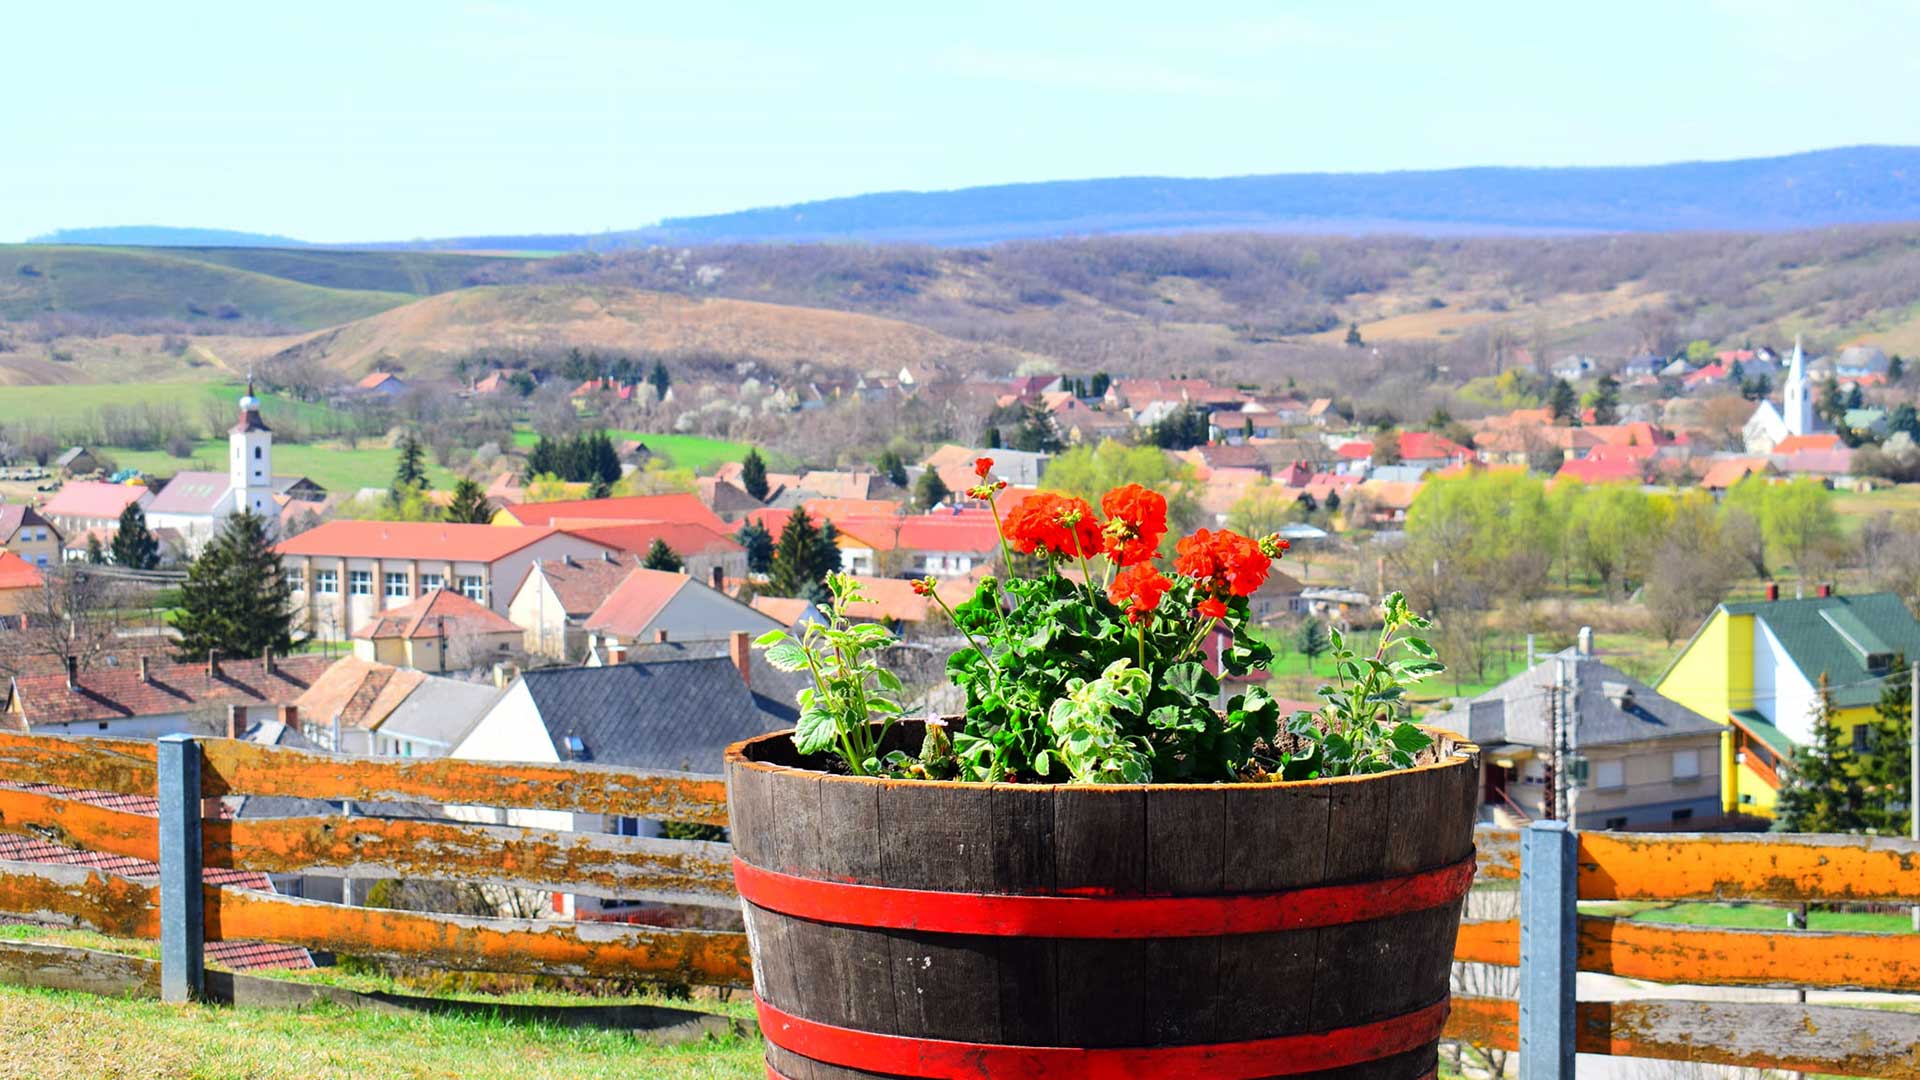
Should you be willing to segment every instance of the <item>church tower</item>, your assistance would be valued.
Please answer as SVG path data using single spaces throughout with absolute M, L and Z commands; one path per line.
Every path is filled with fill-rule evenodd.
M 272 433 L 261 417 L 252 378 L 250 374 L 246 394 L 239 402 L 240 418 L 230 431 L 229 494 L 232 512 L 248 511 L 273 522 L 277 509 L 273 500 Z
M 1810 393 L 1800 339 L 1797 335 L 1785 383 L 1783 401 L 1783 419 L 1790 435 L 1804 435 L 1814 433 L 1815 427 L 1813 404 Z

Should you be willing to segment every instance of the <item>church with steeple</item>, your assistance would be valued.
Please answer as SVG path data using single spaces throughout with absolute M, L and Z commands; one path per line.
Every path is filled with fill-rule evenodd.
M 229 430 L 228 465 L 226 472 L 184 471 L 175 475 L 146 509 L 150 529 L 175 529 L 186 552 L 196 555 L 232 516 L 246 510 L 266 520 L 270 533 L 278 533 L 281 514 L 289 500 L 324 500 L 325 492 L 305 478 L 275 476 L 273 469 L 273 433 L 262 417 L 251 375 L 245 393 L 239 400 L 237 421 Z
M 1824 430 L 1814 410 L 1813 392 L 1806 369 L 1806 362 L 1800 340 L 1797 336 L 1784 381 L 1781 406 L 1776 407 L 1771 400 L 1763 400 L 1743 428 L 1744 449 L 1750 454 L 1770 454 L 1779 443 L 1792 436 L 1816 434 Z

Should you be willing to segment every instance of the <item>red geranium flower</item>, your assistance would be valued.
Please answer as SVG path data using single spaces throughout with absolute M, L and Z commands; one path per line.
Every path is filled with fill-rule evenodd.
M 1102 499 L 1102 509 L 1109 519 L 1105 528 L 1107 554 L 1120 566 L 1130 566 L 1151 560 L 1157 552 L 1159 542 L 1167 527 L 1167 503 L 1164 497 L 1137 484 L 1128 484 L 1108 492 Z
M 1137 623 L 1143 621 L 1157 608 L 1163 595 L 1171 585 L 1171 581 L 1150 564 L 1139 563 L 1122 570 L 1111 583 L 1108 590 L 1109 599 L 1126 608 L 1129 621 Z
M 1039 492 L 1023 500 L 1008 516 L 1005 526 L 1006 538 L 1021 553 L 1031 553 L 1043 549 L 1060 556 L 1075 557 L 1097 554 L 1102 548 L 1101 529 L 1090 506 L 1083 500 L 1048 492 Z
M 1227 610 L 1225 603 L 1217 597 L 1209 597 L 1196 604 L 1195 609 L 1196 614 L 1204 618 L 1210 618 L 1217 619 L 1225 617 Z
M 994 464 L 993 459 L 986 457 L 979 457 L 974 464 L 974 470 L 977 477 L 983 479 L 987 478 Z
M 938 583 L 934 577 L 929 576 L 921 579 L 916 579 L 911 582 L 912 588 L 915 594 L 923 597 L 933 595 Z
M 1207 593 L 1248 596 L 1257 591 L 1264 582 L 1270 569 L 1271 559 L 1256 541 L 1227 530 L 1215 532 L 1203 529 L 1177 543 L 1176 571 L 1195 579 Z

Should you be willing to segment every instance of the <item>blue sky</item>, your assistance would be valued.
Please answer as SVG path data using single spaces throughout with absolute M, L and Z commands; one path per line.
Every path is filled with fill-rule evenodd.
M 238 228 L 333 242 L 468 234 L 630 228 L 663 218 L 880 190 L 949 188 L 999 182 L 1142 174 L 1208 176 L 1297 171 L 1622 163 L 1753 156 L 1867 142 L 1919 144 L 1920 5 L 1898 0 L 1804 4 L 1775 0 L 1675 0 L 1598 5 L 1360 0 L 1217 2 L 723 3 L 342 2 L 327 4 L 40 4 L 11 6 L 5 18 L 7 104 L 0 112 L 0 241 L 64 227 L 145 224 Z

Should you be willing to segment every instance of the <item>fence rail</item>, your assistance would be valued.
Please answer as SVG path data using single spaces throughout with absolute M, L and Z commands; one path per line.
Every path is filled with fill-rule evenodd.
M 747 986 L 752 977 L 743 933 L 540 919 L 488 918 L 339 905 L 205 883 L 202 868 L 281 874 L 314 873 L 351 880 L 426 879 L 720 908 L 736 906 L 728 844 L 628 837 L 523 825 L 399 816 L 204 817 L 205 800 L 237 795 L 611 815 L 722 825 L 728 820 L 723 783 L 711 777 L 590 766 L 363 759 L 220 740 L 170 737 L 169 745 L 118 739 L 0 735 L 0 785 L 0 804 L 0 831 L 157 865 L 156 874 L 125 876 L 82 866 L 0 861 L 0 912 L 163 943 L 163 957 L 196 954 L 203 941 L 256 940 L 466 970 L 669 979 L 698 985 Z M 1575 1002 L 1573 976 L 1582 971 L 1666 984 L 1920 993 L 1920 935 L 1742 930 L 1645 923 L 1577 912 L 1579 900 L 1629 900 L 1913 903 L 1920 895 L 1920 842 L 1846 837 L 1575 833 L 1549 822 L 1523 829 L 1478 831 L 1478 875 L 1491 894 L 1517 895 L 1520 918 L 1466 920 L 1458 932 L 1457 961 L 1518 969 L 1523 1001 L 1459 995 L 1446 1029 L 1449 1039 L 1522 1054 L 1525 1077 L 1558 1077 L 1574 1051 L 1920 1080 L 1920 1014 L 1784 1003 L 1682 1001 Z M 91 792 L 160 798 L 161 815 L 113 807 Z M 171 983 L 163 969 L 162 992 L 193 995 L 201 984 L 190 974 Z M 181 881 L 180 916 L 163 916 L 168 881 Z

